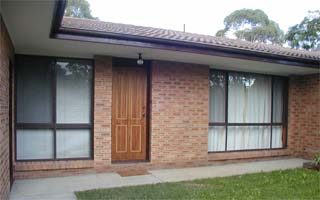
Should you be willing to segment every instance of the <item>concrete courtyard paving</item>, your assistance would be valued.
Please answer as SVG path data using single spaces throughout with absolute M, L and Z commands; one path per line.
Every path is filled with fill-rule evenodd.
M 243 163 L 219 165 L 199 167 L 175 169 L 149 170 L 150 174 L 137 176 L 123 177 L 116 173 L 105 173 L 74 176 L 49 178 L 29 179 L 20 179 L 15 181 L 10 196 L 10 200 L 76 200 L 75 191 L 78 191 L 101 188 L 107 188 L 136 185 L 153 184 L 163 182 L 171 182 L 196 179 L 228 176 L 259 172 L 263 171 L 265 172 L 283 169 L 301 168 L 303 163 L 307 161 L 306 160 L 295 158 L 288 159 L 284 159 L 265 161 L 249 162 Z

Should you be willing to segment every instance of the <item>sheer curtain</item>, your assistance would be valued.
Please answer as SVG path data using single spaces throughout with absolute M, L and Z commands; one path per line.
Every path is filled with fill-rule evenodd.
M 279 148 L 283 147 L 282 140 L 282 135 L 283 129 L 282 131 L 282 126 L 273 126 L 272 129 L 272 148 Z
M 282 117 L 283 115 L 283 100 L 284 86 L 284 82 L 283 80 L 278 78 L 274 78 L 273 85 L 273 122 L 278 123 L 282 123 L 283 121 Z M 283 127 L 281 126 L 273 126 L 272 129 L 272 148 L 281 148 L 283 145 L 282 141 L 282 137 Z
M 284 87 L 285 79 L 278 77 L 274 77 L 262 75 L 237 72 L 229 72 L 227 77 L 226 72 L 212 71 L 210 78 L 210 112 L 209 121 L 213 124 L 209 127 L 208 140 L 208 151 L 230 151 L 234 150 L 257 149 L 276 148 L 280 148 L 284 145 L 282 140 L 283 132 L 283 108 Z M 228 79 L 228 122 L 225 121 L 226 76 Z M 272 123 L 277 123 L 272 125 L 272 137 L 271 134 L 271 105 L 273 109 Z M 273 98 L 271 99 L 272 93 L 273 91 Z M 247 125 L 244 123 L 253 123 Z M 227 148 L 224 146 L 227 142 Z M 226 138 L 227 133 L 227 141 Z
M 208 151 L 224 151 L 225 149 L 225 137 L 226 131 L 225 126 L 211 126 L 213 127 L 209 127 L 208 144 Z
M 236 73 L 229 73 L 228 104 L 228 123 L 270 123 L 271 117 L 271 78 L 267 76 Z M 227 150 L 255 149 L 268 148 L 270 147 L 270 126 L 228 126 L 228 141 Z
M 228 143 L 227 146 L 227 150 L 238 150 L 251 149 L 255 149 L 270 148 L 270 126 L 229 126 L 228 129 L 228 134 L 227 139 Z
M 228 123 L 269 123 L 271 119 L 271 78 L 266 76 L 235 73 L 230 73 L 229 77 L 228 100 Z
M 283 84 L 284 86 L 283 80 L 275 78 L 273 82 L 273 122 L 278 122 L 278 123 L 282 122 L 283 102 L 283 94 L 284 90 L 283 89 Z
M 209 121 L 212 122 L 224 122 L 225 120 L 225 100 L 226 84 L 225 86 L 226 80 L 225 73 L 221 72 L 218 71 L 211 74 L 210 81 L 210 109 L 209 116 L 210 114 Z
M 226 82 L 226 77 L 224 72 L 217 71 L 213 71 L 215 72 L 211 73 L 210 80 L 210 101 L 209 108 L 210 106 L 209 118 L 209 122 L 225 122 L 225 108 Z M 211 126 L 210 128 L 209 126 L 208 143 L 208 151 L 224 151 L 225 149 L 225 135 L 226 133 L 225 126 Z

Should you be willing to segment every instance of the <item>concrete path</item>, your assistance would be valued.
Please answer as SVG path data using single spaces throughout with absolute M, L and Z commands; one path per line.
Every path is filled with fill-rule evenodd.
M 101 188 L 108 188 L 125 186 L 136 185 L 151 184 L 163 182 L 171 182 L 197 179 L 201 178 L 218 177 L 244 174 L 265 171 L 265 172 L 270 171 L 283 169 L 300 168 L 306 160 L 293 158 L 291 159 L 286 159 L 266 161 L 251 162 L 243 163 L 220 165 L 200 167 L 175 169 L 153 170 L 149 171 L 151 174 L 127 177 L 122 177 L 116 173 L 108 173 L 74 176 L 50 178 L 28 179 L 21 179 L 14 182 L 10 197 L 11 200 L 75 200 L 76 198 L 74 192 L 78 191 Z

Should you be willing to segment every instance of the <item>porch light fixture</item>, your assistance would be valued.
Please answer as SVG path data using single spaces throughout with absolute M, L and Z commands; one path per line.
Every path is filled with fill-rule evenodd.
M 138 65 L 143 65 L 144 62 L 142 58 L 142 54 L 140 52 L 139 55 L 137 62 Z

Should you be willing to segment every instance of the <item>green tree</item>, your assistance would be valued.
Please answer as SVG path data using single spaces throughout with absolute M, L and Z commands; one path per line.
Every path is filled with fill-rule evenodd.
M 91 15 L 90 4 L 86 1 L 88 0 L 68 0 L 65 12 L 65 16 L 69 16 L 79 18 L 95 19 L 99 19 Z
M 236 38 L 248 41 L 255 42 L 259 42 L 277 44 L 282 44 L 284 35 L 282 31 L 277 23 L 269 19 L 267 15 L 262 10 L 256 9 L 257 10 L 249 9 L 240 9 L 242 10 L 237 10 L 233 12 L 226 17 L 225 16 L 224 22 L 225 28 L 217 32 L 215 36 L 225 37 L 229 34 L 235 34 Z
M 317 11 L 309 11 L 309 15 L 304 18 L 301 22 L 300 24 L 297 24 L 289 28 L 289 29 L 285 37 L 286 40 L 291 47 L 296 49 L 300 49 L 302 48 L 308 50 L 315 50 L 320 47 L 320 10 L 315 10 Z

